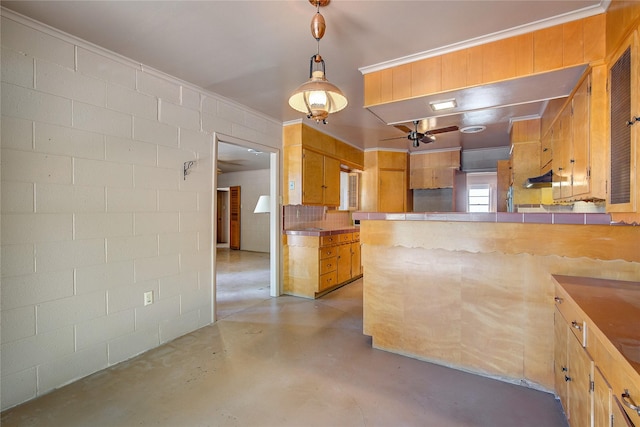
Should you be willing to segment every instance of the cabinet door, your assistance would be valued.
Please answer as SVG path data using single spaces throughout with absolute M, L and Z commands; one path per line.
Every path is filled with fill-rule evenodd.
M 626 413 L 622 405 L 616 396 L 612 396 L 611 407 L 612 416 L 611 423 L 611 427 L 635 427 L 633 423 L 629 418 Z
M 596 367 L 594 368 L 593 387 L 593 418 L 594 420 L 593 427 L 611 427 L 611 389 L 605 379 L 600 370 Z
M 379 212 L 405 212 L 405 207 L 406 185 L 405 171 L 397 170 L 379 170 L 379 202 Z
M 568 360 L 569 364 L 568 373 L 569 378 L 567 390 L 568 392 L 568 414 L 569 422 L 572 427 L 576 427 L 591 426 L 591 405 L 590 382 L 590 375 L 592 368 L 592 362 L 588 355 L 578 340 L 571 334 L 569 334 L 568 345 Z
M 572 102 L 572 114 L 571 127 L 572 131 L 571 140 L 572 144 L 570 161 L 571 167 L 572 185 L 571 196 L 575 196 L 589 193 L 590 189 L 588 173 L 590 165 L 589 159 L 590 137 L 589 127 L 590 125 L 590 116 L 589 112 L 590 100 L 590 75 L 582 83 L 574 95 Z
M 323 197 L 323 204 L 326 206 L 340 206 L 340 161 L 333 158 L 324 156 L 323 183 L 323 188 L 324 192 Z
M 302 204 L 321 205 L 323 202 L 323 191 L 324 159 L 323 155 L 309 150 L 303 149 L 302 170 Z
M 361 247 L 359 242 L 352 242 L 351 245 L 351 266 L 352 272 L 351 277 L 355 277 L 362 274 L 361 261 Z
M 440 168 L 433 170 L 433 188 L 453 188 L 454 173 L 455 173 L 454 169 L 450 168 Z
M 351 279 L 351 244 L 342 244 L 337 247 L 337 251 L 338 257 L 337 262 L 338 266 L 337 273 L 337 279 L 338 283 L 342 283 L 347 281 Z
M 554 368 L 555 390 L 559 397 L 566 414 L 568 414 L 567 386 L 568 370 L 568 363 L 567 344 L 570 334 L 568 330 L 568 325 L 558 310 L 556 308 L 554 315 L 554 330 L 555 334 L 554 343 Z

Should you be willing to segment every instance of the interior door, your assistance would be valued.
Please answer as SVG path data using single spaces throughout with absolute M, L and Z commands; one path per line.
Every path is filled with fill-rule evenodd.
M 230 212 L 230 249 L 240 250 L 241 222 L 241 190 L 240 186 L 234 186 L 230 188 L 230 198 L 229 202 Z

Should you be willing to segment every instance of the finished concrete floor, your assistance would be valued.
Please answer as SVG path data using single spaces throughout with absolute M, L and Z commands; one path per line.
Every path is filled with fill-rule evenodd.
M 362 335 L 362 279 L 314 301 L 288 296 L 276 298 L 261 295 L 254 282 L 244 292 L 240 282 L 236 294 L 246 302 L 219 302 L 219 314 L 227 306 L 217 322 L 128 361 L 85 378 L 51 393 L 2 413 L 1 426 L 323 426 L 441 426 L 542 427 L 567 426 L 559 404 L 552 395 L 373 349 L 370 338 Z M 247 265 L 237 276 L 243 282 L 250 283 L 251 255 L 242 254 Z M 263 265 L 264 259 L 255 259 L 257 265 Z M 265 274 L 261 266 L 255 274 Z

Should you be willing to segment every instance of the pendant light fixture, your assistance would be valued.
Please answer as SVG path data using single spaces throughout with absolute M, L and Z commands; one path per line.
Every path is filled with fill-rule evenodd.
M 326 80 L 325 63 L 319 52 L 319 43 L 324 34 L 326 28 L 326 24 L 324 18 L 320 13 L 320 7 L 326 6 L 330 0 L 309 0 L 310 3 L 316 7 L 317 11 L 311 22 L 311 30 L 312 36 L 317 40 L 317 53 L 311 56 L 310 63 L 309 80 L 298 87 L 294 93 L 289 99 L 289 105 L 294 109 L 303 113 L 307 114 L 307 118 L 326 124 L 326 120 L 329 114 L 340 111 L 346 107 L 348 102 L 346 97 L 338 87 Z

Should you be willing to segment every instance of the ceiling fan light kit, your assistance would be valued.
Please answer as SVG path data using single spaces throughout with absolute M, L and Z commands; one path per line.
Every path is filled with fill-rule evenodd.
M 325 32 L 326 26 L 324 18 L 319 12 L 319 8 L 327 5 L 330 0 L 308 0 L 318 10 L 312 19 L 310 27 L 312 35 L 318 43 L 318 52 L 311 57 L 310 61 L 309 80 L 298 87 L 289 100 L 289 105 L 297 111 L 307 114 L 307 118 L 326 124 L 326 120 L 330 114 L 340 111 L 346 107 L 348 103 L 347 98 L 338 87 L 328 81 L 326 77 L 325 67 L 325 63 L 319 52 L 319 43 Z

